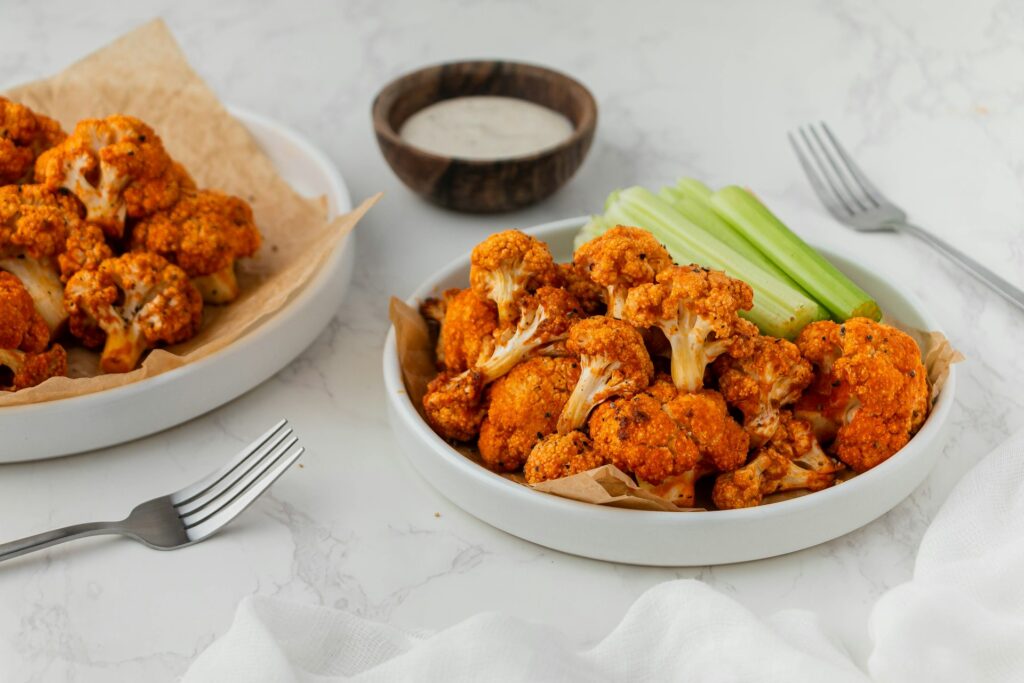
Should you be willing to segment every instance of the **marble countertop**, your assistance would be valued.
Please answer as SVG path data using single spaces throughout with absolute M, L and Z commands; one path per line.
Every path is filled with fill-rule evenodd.
M 219 410 L 169 431 L 119 447 L 57 460 L 0 467 L 0 536 L 13 538 L 63 524 L 120 516 L 135 504 L 197 478 L 283 413 L 290 417 L 309 451 L 301 467 L 286 475 L 228 534 L 182 552 L 158 553 L 127 541 L 92 539 L 15 560 L 0 567 L 0 670 L 9 681 L 171 681 L 228 626 L 239 599 L 254 592 L 337 607 L 404 626 L 439 629 L 485 609 L 553 623 L 582 646 L 604 637 L 640 593 L 660 581 L 693 576 L 735 598 L 758 615 L 792 607 L 814 610 L 828 632 L 862 662 L 871 649 L 865 620 L 877 595 L 910 577 L 918 540 L 950 488 L 968 468 L 1024 421 L 1020 345 L 1024 316 L 909 236 L 852 234 L 823 214 L 791 155 L 783 133 L 800 122 L 826 118 L 876 180 L 919 223 L 1024 286 L 1024 88 L 1024 11 L 1011 2 L 891 3 L 792 1 L 781 3 L 522 3 L 319 1 L 302 6 L 283 2 L 46 2 L 17 1 L 0 4 L 0 78 L 12 83 L 47 75 L 154 16 L 164 17 L 193 63 L 224 101 L 273 117 L 303 132 L 334 159 L 358 199 L 383 189 L 387 195 L 358 228 L 355 280 L 330 326 L 304 354 L 273 379 Z M 492 231 L 592 212 L 613 187 L 639 183 L 658 186 L 682 175 L 752 187 L 806 237 L 863 258 L 902 282 L 929 305 L 955 345 L 965 353 L 950 438 L 933 473 L 912 496 L 878 521 L 835 541 L 784 557 L 732 566 L 676 570 L 621 566 L 567 556 L 508 536 L 465 514 L 442 498 L 405 463 L 387 425 L 379 359 L 389 294 L 407 294 L 433 270 Z M 386 167 L 373 139 L 369 115 L 371 97 L 388 78 L 427 62 L 477 56 L 515 57 L 563 69 L 585 82 L 599 99 L 600 119 L 595 146 L 577 177 L 557 196 L 527 212 L 493 217 L 454 215 L 424 204 L 404 189 Z

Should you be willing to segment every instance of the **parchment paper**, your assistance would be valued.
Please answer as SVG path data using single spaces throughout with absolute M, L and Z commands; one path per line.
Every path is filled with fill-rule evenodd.
M 628 475 L 612 465 L 605 465 L 576 475 L 548 481 L 532 486 L 536 490 L 587 503 L 632 509 L 686 512 L 701 510 L 706 508 L 680 508 L 667 500 L 638 487 Z M 435 360 L 435 346 L 425 322 L 418 311 L 393 296 L 390 303 L 390 317 L 395 328 L 397 349 L 406 390 L 422 417 L 422 399 L 428 383 L 437 375 Z M 912 336 L 921 348 L 931 390 L 932 404 L 936 400 L 948 376 L 950 366 L 963 360 L 963 355 L 954 349 L 942 333 L 936 331 L 928 332 L 918 330 L 892 319 L 884 319 L 885 323 L 900 328 Z M 812 492 L 801 490 L 770 495 L 765 498 L 762 505 L 806 495 Z M 480 459 L 468 448 L 459 447 L 459 452 L 480 465 Z M 836 486 L 856 475 L 845 470 L 838 478 Z M 508 474 L 507 478 L 529 487 L 521 476 Z
M 69 378 L 54 378 L 38 386 L 17 392 L 0 392 L 0 407 L 54 400 L 96 392 L 151 377 L 205 357 L 230 344 L 275 313 L 312 280 L 334 249 L 381 195 L 370 198 L 349 214 L 327 221 L 325 200 L 303 198 L 278 176 L 272 164 L 243 125 L 231 116 L 190 66 L 164 23 L 158 20 L 138 28 L 53 77 L 14 88 L 5 95 L 59 121 L 69 131 L 78 120 L 125 113 L 143 119 L 157 131 L 171 156 L 185 165 L 200 187 L 219 189 L 250 201 L 264 243 L 255 258 L 238 262 L 240 297 L 228 306 L 205 306 L 203 326 L 198 335 L 185 343 L 153 351 L 135 371 L 122 374 L 98 375 L 98 354 L 75 348 L 69 352 Z
M 583 502 L 639 510 L 668 511 L 675 512 L 700 510 L 704 508 L 681 508 L 663 498 L 638 487 L 632 478 L 613 465 L 609 464 L 574 475 L 539 483 L 532 487 L 536 490 Z

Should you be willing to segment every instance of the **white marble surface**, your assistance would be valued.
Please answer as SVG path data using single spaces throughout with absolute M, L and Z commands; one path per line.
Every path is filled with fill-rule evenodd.
M 164 16 L 198 70 L 225 101 L 264 113 L 303 131 L 336 161 L 357 199 L 383 189 L 388 195 L 360 227 L 356 280 L 329 329 L 291 366 L 256 390 L 213 413 L 160 435 L 101 452 L 0 468 L 0 536 L 15 537 L 62 524 L 121 515 L 135 503 L 196 478 L 282 413 L 291 417 L 310 452 L 230 533 L 192 549 L 163 555 L 123 540 L 87 540 L 0 566 L 0 679 L 15 681 L 157 681 L 174 679 L 228 625 L 240 597 L 256 592 L 329 605 L 405 626 L 441 628 L 480 610 L 498 610 L 558 625 L 582 645 L 603 637 L 642 590 L 674 577 L 698 577 L 762 615 L 790 607 L 810 609 L 859 662 L 871 651 L 865 617 L 878 594 L 910 577 L 917 541 L 951 486 L 972 463 L 1024 422 L 1019 346 L 1024 317 L 909 237 L 853 235 L 823 215 L 790 154 L 783 133 L 798 122 L 824 117 L 847 141 L 878 183 L 921 223 L 1024 286 L 1024 89 L 1024 6 L 1010 2 L 908 2 L 642 3 L 310 2 L 299 10 L 283 2 L 38 2 L 17 0 L 0 3 L 0 80 L 12 83 L 47 75 L 152 16 Z M 522 226 L 595 210 L 611 187 L 636 183 L 658 185 L 684 174 L 751 186 L 807 237 L 868 257 L 923 297 L 969 360 L 963 367 L 952 436 L 934 472 L 913 496 L 877 522 L 836 541 L 785 557 L 735 566 L 674 570 L 618 566 L 561 555 L 495 531 L 453 507 L 416 476 L 400 455 L 387 427 L 379 367 L 389 293 L 405 294 L 442 263 L 499 227 Z M 519 214 L 485 218 L 454 215 L 425 205 L 400 186 L 378 154 L 368 118 L 372 96 L 387 79 L 429 61 L 478 56 L 521 58 L 567 70 L 591 87 L 600 104 L 599 136 L 577 179 L 551 201 Z

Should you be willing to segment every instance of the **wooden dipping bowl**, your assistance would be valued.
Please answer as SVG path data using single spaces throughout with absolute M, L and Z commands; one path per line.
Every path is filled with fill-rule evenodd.
M 377 140 L 385 159 L 401 180 L 412 190 L 437 205 L 459 211 L 481 213 L 505 212 L 529 206 L 551 195 L 569 180 L 580 166 L 590 147 L 596 127 L 597 107 L 593 96 L 581 83 L 559 72 L 528 64 L 499 61 L 464 61 L 427 67 L 400 77 L 385 86 L 373 101 L 372 116 Z M 397 134 L 405 121 L 416 112 L 441 100 L 474 95 L 508 96 L 527 100 L 561 113 L 573 124 L 573 133 L 557 146 L 530 155 L 490 160 L 473 160 L 439 155 L 411 146 Z

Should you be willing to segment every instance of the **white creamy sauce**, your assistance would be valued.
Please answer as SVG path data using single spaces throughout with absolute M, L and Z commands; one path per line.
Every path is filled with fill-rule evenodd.
M 427 107 L 412 115 L 401 128 L 400 137 L 413 146 L 438 155 L 478 160 L 499 159 L 525 156 L 556 146 L 570 136 L 574 126 L 564 115 L 532 102 L 516 98 L 497 96 L 469 96 L 444 100 Z

